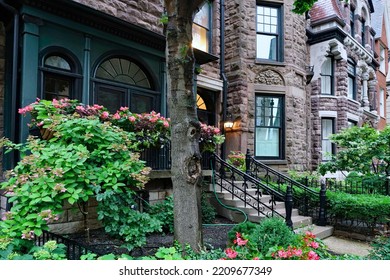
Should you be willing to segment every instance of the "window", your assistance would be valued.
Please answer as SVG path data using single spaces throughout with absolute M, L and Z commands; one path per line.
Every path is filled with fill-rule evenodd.
M 330 134 L 334 134 L 334 119 L 332 118 L 322 118 L 321 121 L 321 132 L 322 152 L 322 161 L 326 161 L 331 160 L 331 155 L 335 154 L 335 147 L 334 145 L 329 138 Z
M 192 44 L 193 48 L 195 48 L 205 52 L 211 52 L 210 42 L 211 34 L 211 4 L 206 2 L 195 16 L 194 21 L 192 28 L 192 33 L 193 39 Z
M 354 21 L 355 17 L 355 13 L 354 9 L 351 8 L 350 13 L 350 33 L 353 38 L 354 38 L 355 34 L 355 26 Z
M 281 11 L 281 6 L 258 5 L 257 8 L 256 22 L 257 38 L 256 37 L 257 43 L 257 58 L 278 61 L 282 61 L 282 34 Z
M 348 128 L 350 128 L 356 126 L 357 126 L 357 121 L 352 120 L 348 119 L 348 124 L 347 122 Z
M 354 61 L 348 59 L 347 65 L 348 79 L 348 98 L 356 100 L 356 67 Z
M 146 70 L 137 63 L 129 58 L 125 57 L 113 57 L 105 60 L 97 67 L 94 80 L 94 85 L 93 102 L 105 106 L 110 112 L 115 113 L 121 106 L 129 107 L 132 112 L 139 113 L 149 112 L 153 110 L 159 111 L 159 93 L 154 90 L 152 80 Z
M 385 116 L 385 94 L 384 89 L 381 88 L 379 94 L 379 113 L 380 117 L 384 118 Z
M 321 71 L 321 94 L 326 95 L 332 95 L 334 94 L 333 85 L 333 58 L 331 57 L 327 57 L 325 62 L 322 64 Z
M 43 66 L 41 67 L 43 78 L 42 93 L 41 98 L 49 100 L 55 99 L 70 98 L 76 98 L 75 94 L 76 90 L 76 84 L 78 76 L 75 72 L 76 72 L 76 66 L 68 56 L 64 54 L 60 53 L 50 53 L 44 57 L 43 62 Z
M 380 51 L 379 58 L 380 68 L 379 68 L 382 73 L 386 73 L 386 69 L 385 64 L 386 66 L 385 59 L 385 49 L 381 44 L 380 47 Z
M 365 26 L 365 22 L 363 19 L 361 22 L 361 42 L 363 43 L 361 43 L 364 48 L 365 46 L 366 41 Z
M 255 131 L 255 156 L 263 158 L 276 159 L 280 159 L 284 158 L 284 143 L 283 139 L 284 129 L 284 96 L 266 96 L 256 96 L 256 108 Z

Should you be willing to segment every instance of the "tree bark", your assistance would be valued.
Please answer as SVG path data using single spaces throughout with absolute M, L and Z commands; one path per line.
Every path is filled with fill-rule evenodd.
M 192 28 L 193 18 L 199 6 L 203 1 L 199 0 L 192 1 L 188 0 L 165 0 L 165 6 L 168 17 L 168 22 L 166 28 L 166 47 L 168 91 L 168 109 L 171 120 L 171 140 L 172 166 L 171 170 L 173 187 L 174 211 L 174 232 L 175 238 L 182 246 L 189 245 L 197 252 L 202 246 L 202 231 L 200 202 L 201 190 L 199 184 L 201 177 L 201 158 L 199 147 L 200 124 L 197 117 L 196 104 L 196 94 L 194 90 L 194 56 L 192 48 Z

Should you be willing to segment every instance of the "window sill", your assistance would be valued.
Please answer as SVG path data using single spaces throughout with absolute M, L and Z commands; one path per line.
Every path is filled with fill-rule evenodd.
M 288 164 L 287 160 L 273 159 L 275 160 L 265 159 L 258 159 L 258 158 L 256 159 L 263 163 L 267 165 L 286 165 Z
M 272 60 L 260 59 L 256 58 L 258 59 L 255 59 L 255 64 L 270 65 L 276 66 L 280 66 L 284 67 L 286 66 L 284 62 L 276 61 Z

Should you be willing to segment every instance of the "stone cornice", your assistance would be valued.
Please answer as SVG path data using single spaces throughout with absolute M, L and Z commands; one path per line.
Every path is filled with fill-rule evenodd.
M 136 25 L 114 17 L 73 1 L 57 0 L 56 1 L 50 0 L 19 0 L 19 5 L 24 4 L 50 13 L 79 23 L 135 42 L 161 51 L 165 51 L 165 36 L 140 27 Z
M 332 39 L 336 39 L 340 42 L 343 43 L 346 36 L 347 36 L 345 32 L 339 28 L 337 27 L 333 27 L 331 28 L 325 29 L 321 31 L 317 32 L 313 32 L 313 31 L 307 29 L 306 32 L 308 39 L 307 44 L 311 45 L 322 42 Z

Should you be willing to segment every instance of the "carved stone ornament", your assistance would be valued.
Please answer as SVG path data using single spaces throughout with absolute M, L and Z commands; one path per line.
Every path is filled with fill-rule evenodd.
M 269 85 L 284 85 L 284 83 L 283 79 L 280 74 L 272 70 L 268 69 L 258 74 L 255 78 L 255 83 Z

